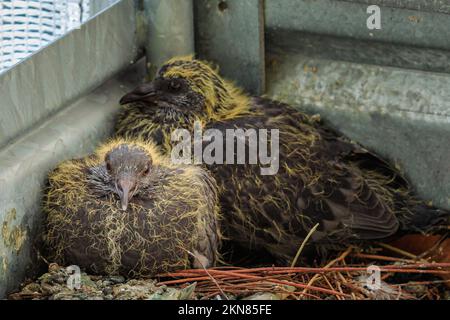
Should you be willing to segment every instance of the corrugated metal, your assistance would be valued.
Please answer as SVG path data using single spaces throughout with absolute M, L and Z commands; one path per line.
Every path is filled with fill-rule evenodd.
M 194 31 L 193 0 L 144 0 L 143 4 L 146 33 L 145 46 L 147 55 L 148 67 L 150 77 L 154 76 L 163 63 L 174 56 L 183 55 L 194 54 Z
M 268 30 L 285 30 L 305 32 L 326 35 L 373 41 L 379 41 L 430 48 L 450 50 L 450 15 L 445 10 L 431 11 L 420 11 L 411 9 L 407 6 L 402 7 L 400 2 L 397 7 L 390 6 L 381 8 L 381 30 L 369 30 L 366 26 L 369 15 L 367 11 L 368 4 L 353 1 L 319 0 L 287 0 L 283 1 L 273 0 L 265 0 L 265 25 Z
M 423 198 L 440 207 L 450 208 L 450 144 L 450 76 L 445 73 L 436 73 L 414 70 L 339 61 L 318 56 L 311 56 L 300 52 L 288 52 L 281 50 L 272 50 L 268 55 L 269 67 L 267 71 L 268 95 L 296 106 L 311 113 L 317 113 L 331 125 L 361 144 L 391 160 L 410 178 L 412 184 Z M 316 49 L 320 51 L 320 44 L 315 43 Z
M 195 32 L 196 36 L 196 52 L 199 57 L 213 62 L 220 66 L 222 75 L 235 80 L 240 85 L 253 94 L 258 95 L 263 93 L 265 89 L 264 46 L 264 0 L 249 0 L 245 1 L 237 0 L 222 1 L 218 0 L 197 0 L 194 5 L 195 9 L 196 28 Z
M 395 8 L 401 8 L 424 11 L 431 12 L 437 12 L 446 13 L 450 14 L 450 4 L 448 0 L 336 0 L 338 1 L 358 3 L 369 5 L 376 5 Z

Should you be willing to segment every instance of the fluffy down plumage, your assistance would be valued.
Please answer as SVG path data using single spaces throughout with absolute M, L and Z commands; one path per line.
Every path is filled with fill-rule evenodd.
M 194 120 L 200 120 L 204 130 L 214 128 L 223 132 L 227 129 L 280 129 L 280 168 L 277 174 L 261 176 L 259 165 L 211 165 L 206 167 L 218 181 L 225 236 L 233 242 L 250 250 L 263 249 L 287 263 L 291 261 L 302 241 L 314 225 L 319 224 L 317 231 L 312 235 L 311 244 L 322 252 L 357 242 L 385 239 L 402 232 L 427 232 L 442 224 L 447 224 L 449 212 L 428 206 L 416 197 L 408 183 L 397 170 L 376 155 L 332 130 L 315 118 L 309 116 L 286 104 L 259 97 L 249 97 L 231 83 L 221 78 L 215 69 L 206 63 L 189 57 L 171 59 L 162 67 L 154 81 L 140 86 L 123 97 L 121 101 L 125 106 L 117 121 L 117 135 L 127 137 L 135 137 L 155 141 L 168 153 L 171 149 L 170 135 L 174 128 L 186 128 L 192 131 Z
M 162 156 L 153 144 L 136 140 L 116 139 L 101 146 L 93 155 L 81 159 L 62 162 L 49 176 L 49 186 L 45 196 L 43 207 L 46 217 L 46 227 L 45 240 L 51 260 L 63 265 L 76 264 L 90 272 L 101 274 L 123 274 L 129 276 L 149 276 L 176 269 L 214 265 L 218 258 L 217 250 L 220 240 L 218 225 L 218 206 L 216 183 L 210 175 L 199 167 L 191 166 L 175 166 Z M 122 191 L 118 185 L 123 177 L 136 179 L 127 208 L 123 210 L 120 199 Z M 137 170 L 141 162 L 145 167 L 144 174 Z

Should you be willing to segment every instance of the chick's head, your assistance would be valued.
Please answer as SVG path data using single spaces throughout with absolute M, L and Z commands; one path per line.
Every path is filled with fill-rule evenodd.
M 218 120 L 225 117 L 227 113 L 236 113 L 236 110 L 243 109 L 248 103 L 248 98 L 235 86 L 221 77 L 216 70 L 207 63 L 188 56 L 173 58 L 160 68 L 156 78 L 151 82 L 140 85 L 121 99 L 120 104 L 137 103 L 154 113 L 156 117 L 168 122 L 191 122 L 195 120 L 207 120 L 214 119 Z

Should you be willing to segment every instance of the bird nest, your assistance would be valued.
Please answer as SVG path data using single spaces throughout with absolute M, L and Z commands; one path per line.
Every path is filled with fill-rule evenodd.
M 21 291 L 10 295 L 9 299 L 163 299 L 231 299 L 270 299 L 349 300 L 385 299 L 396 300 L 449 299 L 450 295 L 448 288 L 450 281 L 450 263 L 432 262 L 383 244 L 368 251 L 363 251 L 351 246 L 322 267 L 279 267 L 275 266 L 265 267 L 245 268 L 228 266 L 206 269 L 192 269 L 162 274 L 154 279 L 134 279 L 128 280 L 122 277 L 108 277 L 82 275 L 82 287 L 77 290 L 66 289 L 65 283 L 67 276 L 64 268 L 51 264 L 48 272 L 35 281 L 25 284 Z M 379 286 L 375 289 L 368 284 L 367 280 L 369 275 L 366 267 L 376 265 L 381 274 Z M 387 250 L 394 252 L 402 257 L 380 254 Z
M 449 291 L 447 286 L 450 282 L 450 263 L 438 263 L 426 261 L 419 258 L 399 258 L 375 254 L 363 253 L 351 247 L 322 267 L 279 267 L 275 266 L 252 268 L 222 267 L 205 270 L 197 269 L 180 271 L 161 275 L 168 278 L 158 284 L 163 285 L 176 285 L 183 286 L 194 281 L 197 285 L 195 291 L 199 297 L 206 299 L 215 297 L 225 299 L 229 297 L 244 297 L 253 296 L 268 299 L 304 299 L 323 300 L 333 299 L 342 300 L 351 299 L 355 300 L 378 299 L 437 299 L 448 298 Z M 380 269 L 380 286 L 376 289 L 368 283 L 368 266 L 375 265 Z

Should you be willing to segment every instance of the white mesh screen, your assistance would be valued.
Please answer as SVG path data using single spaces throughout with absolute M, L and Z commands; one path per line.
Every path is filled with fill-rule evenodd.
M 39 1 L 35 0 L 20 1 L 14 0 L 0 0 L 0 72 L 23 59 L 29 55 L 65 33 L 69 30 L 77 27 L 89 17 L 90 13 L 90 0 L 43 0 Z

